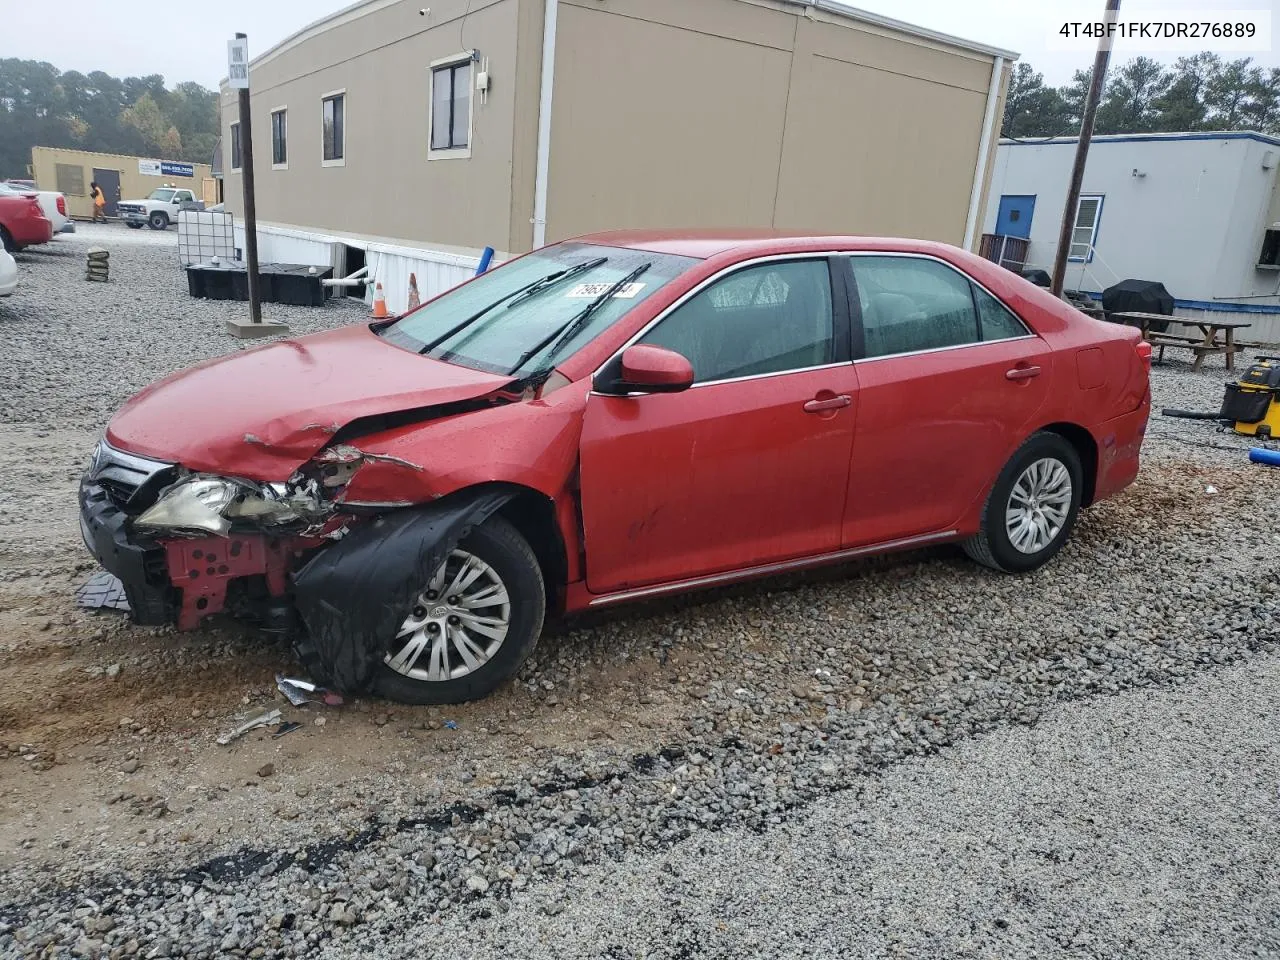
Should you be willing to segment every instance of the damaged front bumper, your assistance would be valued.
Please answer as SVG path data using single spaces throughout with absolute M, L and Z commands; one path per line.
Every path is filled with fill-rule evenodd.
M 176 621 L 181 598 L 170 584 L 164 549 L 156 543 L 132 541 L 126 531 L 127 515 L 113 500 L 107 487 L 86 475 L 81 482 L 79 494 L 81 535 L 87 548 L 105 569 L 120 579 L 124 587 L 133 619 L 141 625 L 162 625 Z
M 80 528 L 86 546 L 102 566 L 122 582 L 134 621 L 142 625 L 175 624 L 181 630 L 194 629 L 203 618 L 226 611 L 248 613 L 268 626 L 288 617 L 278 602 L 287 595 L 289 573 L 297 555 L 309 542 L 294 538 L 274 538 L 259 534 L 235 534 L 224 536 L 162 538 L 140 535 L 130 529 L 130 515 L 115 502 L 109 489 L 85 477 L 80 486 Z
M 287 596 L 290 570 L 307 552 L 327 541 L 282 530 L 279 536 L 262 532 L 233 530 L 203 535 L 144 529 L 136 522 L 170 490 L 182 483 L 182 472 L 178 466 L 118 451 L 104 442 L 99 445 L 79 488 L 80 526 L 83 542 L 100 564 L 122 582 L 134 621 L 144 625 L 176 624 L 180 630 L 193 629 L 206 617 L 225 611 L 249 616 L 270 627 L 289 619 Z

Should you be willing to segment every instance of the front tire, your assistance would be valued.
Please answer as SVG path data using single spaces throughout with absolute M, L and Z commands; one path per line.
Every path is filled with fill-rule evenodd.
M 964 550 L 975 561 L 1005 573 L 1025 573 L 1043 566 L 1062 549 L 1071 532 L 1078 514 L 1083 487 L 1081 461 L 1075 449 L 1063 436 L 1049 432 L 1038 432 L 1026 440 L 1001 471 L 984 506 L 980 532 L 962 544 Z
M 151 214 L 148 220 L 149 227 L 154 230 L 165 230 L 169 225 L 169 218 L 164 212 L 156 211 Z
M 486 696 L 514 674 L 535 648 L 545 615 L 546 595 L 542 574 L 535 555 L 521 534 L 501 517 L 492 517 L 460 542 L 422 590 L 409 610 L 373 680 L 373 691 L 394 701 L 420 705 L 461 703 Z

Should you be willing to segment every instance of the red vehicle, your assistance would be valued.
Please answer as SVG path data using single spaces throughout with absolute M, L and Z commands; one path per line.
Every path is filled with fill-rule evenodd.
M 53 237 L 53 224 L 44 214 L 36 194 L 22 196 L 0 195 L 0 241 L 6 251 L 12 252 L 30 246 L 49 242 Z
M 1150 408 L 1149 346 L 1133 328 L 1096 321 L 1007 270 L 949 245 L 894 239 L 633 232 L 596 235 L 543 248 L 486 273 L 397 318 L 284 341 L 203 363 L 143 390 L 113 418 L 81 486 L 82 530 L 90 550 L 123 581 L 136 620 L 190 627 L 223 610 L 296 635 L 303 659 L 322 682 L 411 702 L 453 702 L 483 695 L 513 673 L 533 648 L 547 613 L 578 611 L 920 545 L 956 541 L 977 561 L 1012 574 L 1036 569 L 1062 549 L 1080 509 L 1114 495 L 1134 480 Z

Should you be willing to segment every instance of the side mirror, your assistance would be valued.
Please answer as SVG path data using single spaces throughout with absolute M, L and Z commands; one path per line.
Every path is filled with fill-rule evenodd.
M 620 390 L 629 392 L 670 393 L 679 392 L 689 388 L 694 380 L 694 372 L 691 362 L 679 353 L 660 346 L 639 344 L 626 348 L 620 358 L 620 368 L 615 382 Z

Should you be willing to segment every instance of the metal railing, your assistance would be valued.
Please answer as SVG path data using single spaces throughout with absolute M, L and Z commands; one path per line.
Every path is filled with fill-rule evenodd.
M 996 234 L 982 234 L 979 254 L 984 258 L 1014 272 L 1021 272 L 1026 264 L 1029 245 L 1029 239 Z

